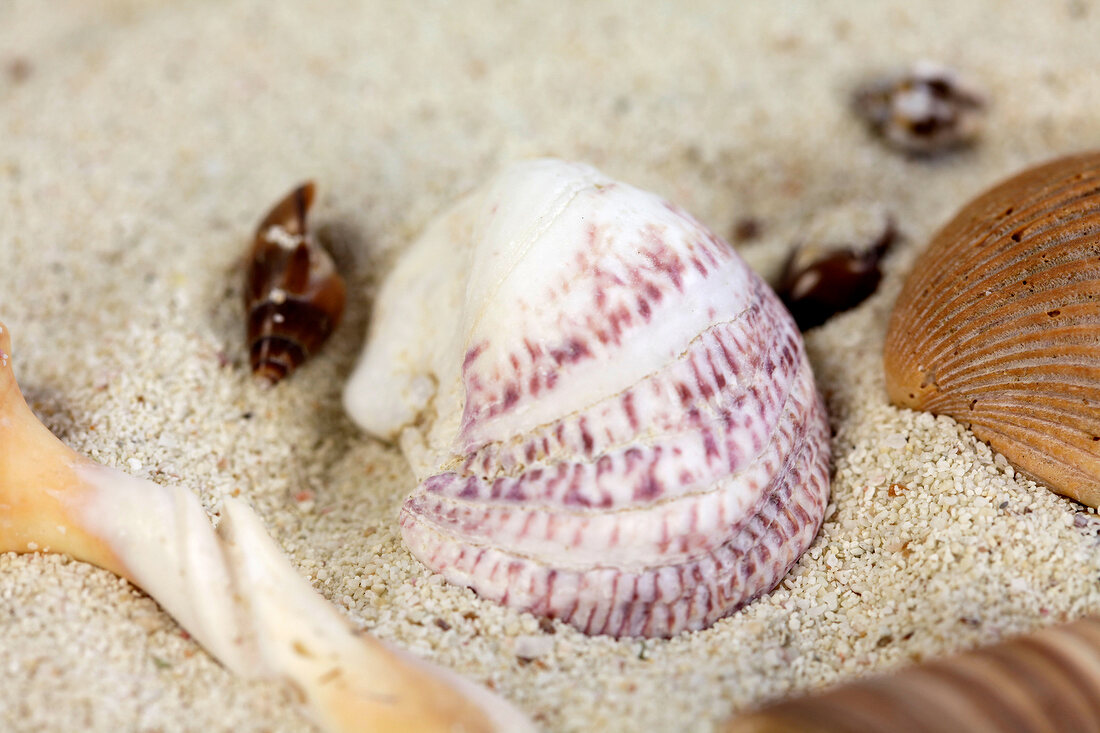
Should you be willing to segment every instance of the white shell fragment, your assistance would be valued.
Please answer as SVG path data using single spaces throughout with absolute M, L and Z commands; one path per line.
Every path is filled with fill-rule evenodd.
M 379 295 L 370 340 L 344 397 L 350 415 L 374 435 L 399 440 L 421 482 L 400 513 L 405 541 L 414 555 L 450 581 L 516 608 L 561 619 L 590 634 L 665 636 L 704 627 L 774 587 L 812 541 L 828 501 L 828 425 L 796 327 L 774 294 L 726 245 L 687 214 L 654 195 L 614 181 L 587 166 L 543 160 L 513 165 L 433 222 L 398 265 Z

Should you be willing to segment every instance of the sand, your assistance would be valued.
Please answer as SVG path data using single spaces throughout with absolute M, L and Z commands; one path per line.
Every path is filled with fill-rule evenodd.
M 189 487 L 212 513 L 228 494 L 248 498 L 299 570 L 358 625 L 500 691 L 550 731 L 709 730 L 727 715 L 765 700 L 964 648 L 1100 610 L 1100 518 L 1025 479 L 953 421 L 898 410 L 885 403 L 880 353 L 891 302 L 931 233 L 980 189 L 1032 162 L 1100 144 L 1099 6 L 1090 2 L 756 3 L 333 2 L 314 5 L 237 0 L 167 4 L 132 0 L 0 0 L 0 313 L 13 334 L 16 373 L 35 411 L 69 446 L 136 475 Z M 578 159 L 669 197 L 725 236 L 746 216 L 760 221 L 760 236 L 738 246 L 749 262 L 769 278 L 813 219 L 854 201 L 887 208 L 903 235 L 874 298 L 807 335 L 807 345 L 836 430 L 833 498 L 817 542 L 777 590 L 708 630 L 665 641 L 595 639 L 483 601 L 427 572 L 402 547 L 394 516 L 413 479 L 398 451 L 361 435 L 340 411 L 339 391 L 363 342 L 373 292 L 395 257 L 437 210 L 507 161 L 536 154 Z M 0 555 L 0 729 L 8 731 L 129 730 L 313 730 L 281 687 L 236 680 L 193 643 L 149 598 L 106 572 L 58 556 Z M 351 284 L 348 317 L 322 354 L 274 391 L 258 390 L 249 379 L 243 342 L 242 261 L 254 223 L 279 196 L 309 176 L 321 186 L 316 221 L 328 231 Z M 860 80 L 922 57 L 953 65 L 985 89 L 991 102 L 978 146 L 934 161 L 908 159 L 878 142 L 851 116 L 847 95 Z

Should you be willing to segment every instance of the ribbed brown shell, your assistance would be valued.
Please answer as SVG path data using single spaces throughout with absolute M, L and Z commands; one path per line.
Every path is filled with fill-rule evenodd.
M 345 284 L 328 253 L 321 247 L 307 227 L 306 216 L 314 198 L 315 188 L 311 181 L 293 190 L 272 209 L 257 228 L 248 266 L 245 297 L 248 315 L 247 330 L 253 374 L 273 384 L 289 374 L 322 345 L 341 320 L 346 300 Z
M 1100 732 L 1100 620 L 1088 619 L 1052 628 L 982 650 L 911 667 L 894 674 L 854 682 L 814 696 L 785 701 L 726 723 L 722 733 L 1003 733 Z
M 903 288 L 892 315 L 885 347 L 886 386 L 891 400 L 898 405 L 951 416 L 963 422 L 1022 471 L 1061 493 L 1094 507 L 1100 505 L 1100 152 L 1063 158 L 1021 173 L 975 199 L 935 236 Z

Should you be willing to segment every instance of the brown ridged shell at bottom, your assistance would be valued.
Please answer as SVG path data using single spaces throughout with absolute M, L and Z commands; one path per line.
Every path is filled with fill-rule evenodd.
M 1060 493 L 1094 507 L 1100 506 L 1100 152 L 1070 156 L 1024 171 L 972 201 L 935 236 L 903 287 L 891 318 L 884 352 L 887 391 L 894 404 L 957 418 L 1024 472 Z
M 858 681 L 812 696 L 779 702 L 760 711 L 732 720 L 722 729 L 724 733 L 937 733 L 1053 733 L 1059 731 L 1100 731 L 1100 619 L 1087 619 L 1042 631 L 981 650 L 907 668 L 895 674 Z

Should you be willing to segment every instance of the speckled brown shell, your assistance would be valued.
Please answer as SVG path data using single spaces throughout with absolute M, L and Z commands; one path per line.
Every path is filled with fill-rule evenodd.
M 1094 507 L 1100 505 L 1100 152 L 1060 159 L 1023 172 L 975 199 L 935 236 L 903 288 L 892 316 L 885 346 L 886 385 L 891 400 L 898 405 L 951 416 L 963 422 L 1022 471 L 1061 493 Z
M 247 332 L 252 370 L 256 376 L 273 384 L 289 374 L 322 345 L 341 320 L 346 298 L 345 285 L 330 256 L 319 244 L 307 227 L 306 216 L 314 198 L 315 186 L 311 181 L 293 190 L 273 208 L 258 226 L 248 264 L 245 298 L 248 317 Z

